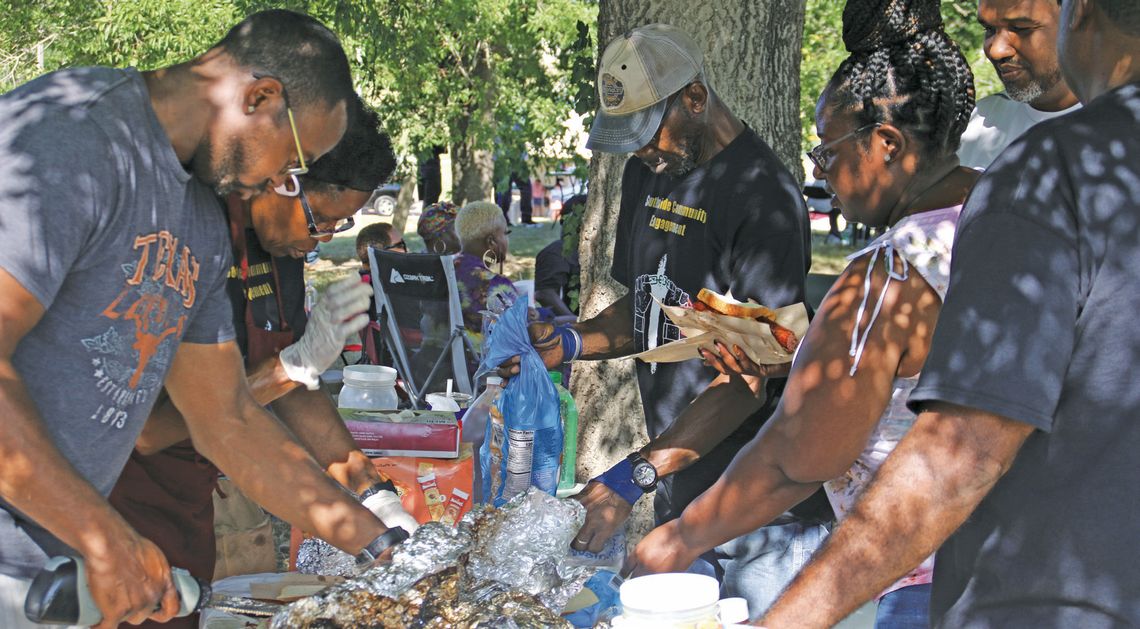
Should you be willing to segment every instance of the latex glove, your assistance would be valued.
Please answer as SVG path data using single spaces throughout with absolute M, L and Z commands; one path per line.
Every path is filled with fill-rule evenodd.
M 291 380 L 304 384 L 310 391 L 319 387 L 319 376 L 333 364 L 340 355 L 348 338 L 363 329 L 368 323 L 368 309 L 373 289 L 354 275 L 334 283 L 329 286 L 313 308 L 304 333 L 298 341 L 282 350 L 279 357 L 286 374 Z
M 410 535 L 414 533 L 419 526 L 417 520 L 403 509 L 400 499 L 396 493 L 388 490 L 382 490 L 365 499 L 361 504 L 382 521 L 386 528 L 401 527 Z

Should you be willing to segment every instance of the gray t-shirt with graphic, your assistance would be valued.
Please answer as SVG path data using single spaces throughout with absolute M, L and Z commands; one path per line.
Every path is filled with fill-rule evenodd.
M 40 302 L 46 314 L 18 345 L 12 360 L 59 451 L 103 495 L 110 492 L 156 399 L 180 341 L 211 344 L 233 339 L 231 316 L 223 288 L 230 255 L 224 215 L 212 191 L 185 172 L 152 108 L 142 76 L 132 69 L 78 68 L 47 74 L 0 97 L 0 162 L 6 165 L 0 184 L 0 265 Z M 47 554 L 68 551 L 59 541 L 0 501 L 0 573 L 27 578 L 41 566 Z

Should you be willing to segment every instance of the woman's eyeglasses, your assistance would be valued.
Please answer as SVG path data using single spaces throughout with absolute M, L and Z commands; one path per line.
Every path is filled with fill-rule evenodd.
M 835 153 L 831 150 L 836 146 L 868 130 L 876 128 L 883 124 L 877 122 L 866 125 L 828 143 L 821 143 L 806 153 L 811 162 L 822 171 L 826 173 L 831 165 Z
M 310 237 L 317 239 L 323 238 L 346 231 L 354 227 L 354 219 L 351 217 L 334 220 L 330 219 L 318 218 L 313 211 L 297 175 L 292 175 L 281 185 L 273 188 L 277 194 L 288 197 L 299 197 L 302 208 L 307 222 L 307 226 Z M 321 225 L 328 225 L 332 225 L 332 229 L 322 229 Z

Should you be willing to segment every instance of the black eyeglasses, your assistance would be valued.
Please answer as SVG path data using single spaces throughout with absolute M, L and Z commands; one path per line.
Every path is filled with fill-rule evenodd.
M 295 188 L 304 212 L 310 237 L 317 239 L 323 238 L 346 231 L 354 227 L 354 219 L 351 217 L 333 220 L 324 218 L 318 219 L 313 211 L 299 179 L 293 177 Z M 332 229 L 322 229 L 319 225 L 332 223 Z
M 399 241 L 385 246 L 384 245 L 383 250 L 387 251 L 392 250 L 398 250 L 406 252 L 407 250 L 406 242 L 403 240 Z
M 814 165 L 824 172 L 828 170 L 834 157 L 832 148 L 870 129 L 877 128 L 883 124 L 877 122 L 866 125 L 828 143 L 821 143 L 806 153 L 808 157 Z

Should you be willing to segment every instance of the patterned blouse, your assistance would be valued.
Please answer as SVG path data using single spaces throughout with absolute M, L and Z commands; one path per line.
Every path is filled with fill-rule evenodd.
M 868 254 L 872 256 L 858 317 L 861 321 L 867 310 L 871 310 L 871 321 L 865 329 L 870 330 L 890 281 L 905 281 L 910 271 L 917 271 L 943 300 L 948 286 L 952 246 L 961 205 L 908 216 L 863 249 L 849 256 L 848 261 Z M 838 519 L 846 517 L 881 465 L 913 425 L 916 415 L 906 407 L 907 398 L 919 379 L 917 373 L 914 377 L 894 379 L 891 399 L 860 456 L 844 475 L 823 484 Z M 932 582 L 934 559 L 931 555 L 920 565 L 884 591 L 880 596 L 905 587 Z M 868 294 L 870 274 L 881 258 L 889 276 L 879 296 Z M 854 358 L 849 372 L 855 375 L 867 336 L 860 337 L 858 324 L 852 335 L 850 355 Z

